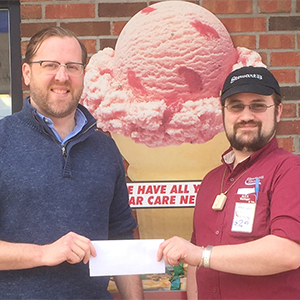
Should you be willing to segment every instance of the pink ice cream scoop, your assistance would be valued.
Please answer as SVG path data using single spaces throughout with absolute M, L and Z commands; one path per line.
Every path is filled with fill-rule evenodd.
M 256 64 L 261 64 L 260 56 L 256 52 L 243 48 L 234 48 L 229 34 L 218 18 L 201 6 L 183 1 L 165 1 L 150 6 L 137 13 L 126 25 L 119 36 L 115 49 L 106 48 L 92 56 L 86 70 L 85 86 L 81 101 L 91 112 L 97 120 L 99 127 L 103 130 L 129 137 L 137 143 L 142 143 L 149 147 L 158 147 L 170 145 L 179 145 L 183 143 L 204 143 L 223 130 L 219 94 L 226 76 L 237 66 Z

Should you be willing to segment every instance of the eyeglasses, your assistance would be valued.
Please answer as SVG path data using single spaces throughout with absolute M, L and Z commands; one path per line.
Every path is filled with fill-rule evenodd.
M 242 103 L 231 103 L 229 104 L 224 106 L 229 112 L 236 113 L 240 113 L 248 106 L 250 111 L 254 113 L 262 113 L 266 111 L 269 108 L 273 106 L 275 106 L 275 104 L 269 106 L 263 103 L 253 103 L 249 105 L 246 105 Z
M 65 69 L 68 75 L 73 76 L 79 76 L 83 74 L 83 70 L 85 69 L 85 65 L 83 63 L 69 62 L 71 63 L 62 64 L 56 61 L 44 60 L 40 60 L 42 61 L 33 61 L 30 63 L 39 63 L 42 68 L 42 69 L 46 74 L 53 75 L 57 74 L 57 73 L 61 66 L 65 67 Z

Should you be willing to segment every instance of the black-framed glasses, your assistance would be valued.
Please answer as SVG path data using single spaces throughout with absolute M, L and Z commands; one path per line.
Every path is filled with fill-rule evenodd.
M 262 113 L 266 111 L 269 108 L 273 106 L 275 106 L 275 104 L 269 105 L 264 104 L 266 103 L 253 103 L 249 105 L 246 105 L 242 103 L 231 103 L 229 104 L 224 106 L 229 112 L 236 113 L 240 113 L 246 108 L 244 107 L 248 107 L 251 112 L 256 113 Z
M 46 74 L 53 75 L 57 74 L 57 73 L 61 66 L 65 67 L 65 69 L 68 75 L 73 76 L 78 76 L 82 75 L 85 68 L 85 65 L 82 63 L 72 62 L 64 64 L 60 63 L 56 61 L 46 60 L 42 60 L 38 61 L 33 61 L 29 63 L 39 63 L 42 68 L 42 69 Z

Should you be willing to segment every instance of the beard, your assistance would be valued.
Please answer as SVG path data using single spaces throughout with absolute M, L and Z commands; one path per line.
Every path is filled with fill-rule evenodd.
M 250 152 L 252 153 L 260 149 L 266 145 L 275 134 L 277 127 L 277 123 L 274 118 L 274 123 L 272 129 L 267 132 L 262 132 L 262 122 L 258 121 L 251 121 L 247 122 L 243 121 L 238 123 L 234 125 L 232 134 L 227 132 L 226 130 L 226 134 L 231 147 L 239 151 L 246 152 Z M 237 129 L 246 125 L 252 125 L 257 126 L 257 133 L 251 132 L 246 132 L 239 134 Z
M 72 98 L 74 99 L 70 102 L 69 102 L 67 106 L 63 107 L 58 107 L 50 104 L 47 96 L 43 96 L 40 94 L 33 92 L 30 93 L 32 99 L 38 104 L 40 109 L 39 109 L 41 113 L 46 112 L 45 116 L 49 117 L 62 118 L 63 118 L 69 115 L 75 111 L 78 105 L 80 99 L 80 95 L 78 98 Z
M 63 118 L 73 113 L 76 109 L 80 100 L 81 95 L 83 90 L 83 88 L 75 90 L 69 87 L 69 92 L 68 92 L 70 96 L 68 100 L 59 101 L 59 100 L 51 98 L 51 93 L 46 88 L 36 84 L 34 80 L 30 85 L 30 96 L 33 101 L 37 104 L 39 108 L 38 111 L 49 118 L 53 117 L 58 118 Z

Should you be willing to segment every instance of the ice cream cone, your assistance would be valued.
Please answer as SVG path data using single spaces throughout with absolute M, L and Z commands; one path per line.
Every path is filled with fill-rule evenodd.
M 202 144 L 192 144 L 184 143 L 180 145 L 173 145 L 162 147 L 150 148 L 143 144 L 136 143 L 131 139 L 122 135 L 111 133 L 111 135 L 115 141 L 123 156 L 129 164 L 127 173 L 131 181 L 152 181 L 175 180 L 202 180 L 206 173 L 221 163 L 221 154 L 229 145 L 224 132 L 221 132 L 212 139 Z

